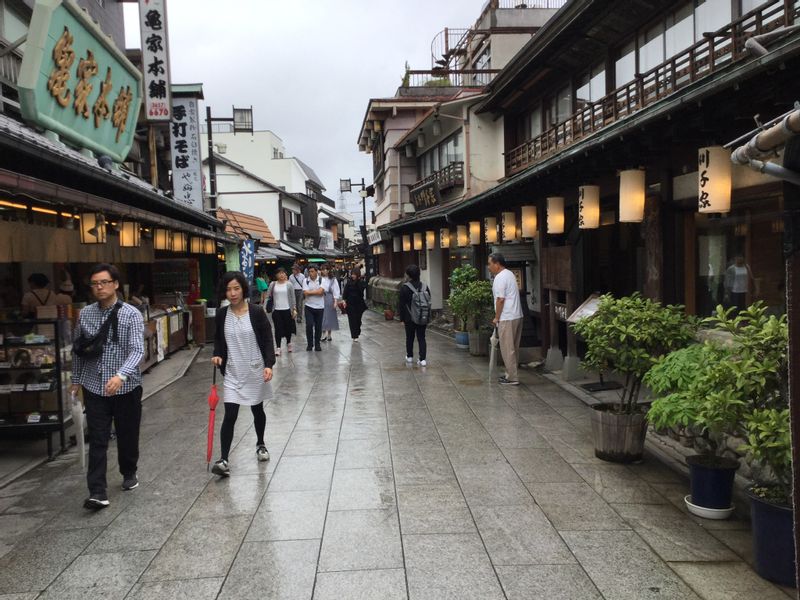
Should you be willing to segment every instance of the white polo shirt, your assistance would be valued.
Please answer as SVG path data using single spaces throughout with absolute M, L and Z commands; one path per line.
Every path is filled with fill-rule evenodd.
M 500 321 L 506 321 L 518 319 L 523 317 L 519 292 L 515 276 L 509 269 L 505 268 L 494 277 L 492 285 L 492 291 L 495 302 L 497 298 L 504 298 L 504 302 L 503 309 L 500 316 Z
M 314 309 L 324 309 L 324 295 L 313 295 L 311 296 L 305 296 L 305 306 Z M 303 285 L 303 291 L 313 291 L 322 288 L 321 278 L 318 274 L 317 279 L 313 280 L 307 277 Z

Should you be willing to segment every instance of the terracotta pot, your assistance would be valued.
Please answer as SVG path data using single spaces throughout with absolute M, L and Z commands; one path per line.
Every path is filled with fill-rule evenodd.
M 394 311 L 391 309 L 385 309 L 383 315 L 384 313 L 384 316 L 385 320 L 390 321 L 394 319 Z

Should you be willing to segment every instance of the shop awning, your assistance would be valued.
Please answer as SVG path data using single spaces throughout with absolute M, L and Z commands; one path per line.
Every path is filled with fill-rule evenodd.
M 290 260 L 294 258 L 294 255 L 274 247 L 261 247 L 256 251 L 255 258 L 257 260 L 271 260 L 286 259 Z

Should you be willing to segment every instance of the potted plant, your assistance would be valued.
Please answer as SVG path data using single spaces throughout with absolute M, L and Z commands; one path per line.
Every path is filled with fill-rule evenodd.
M 795 556 L 791 491 L 792 473 L 788 384 L 788 326 L 786 316 L 768 316 L 764 305 L 760 302 L 734 315 L 735 309 L 725 311 L 719 306 L 714 319 L 718 328 L 727 331 L 732 337 L 732 352 L 735 359 L 727 362 L 736 375 L 729 387 L 748 403 L 738 433 L 746 440 L 740 449 L 754 468 L 754 485 L 747 490 L 750 499 L 755 571 L 764 578 L 784 585 L 795 586 Z
M 460 291 L 460 298 L 463 302 L 463 312 L 468 329 L 468 340 L 470 355 L 481 356 L 488 354 L 490 331 L 486 328 L 491 319 L 493 298 L 492 291 L 492 283 L 488 281 L 473 281 Z
M 454 269 L 449 279 L 450 285 L 450 293 L 448 299 L 448 306 L 454 318 L 455 339 L 457 347 L 461 349 L 469 349 L 468 318 L 468 298 L 463 293 L 466 287 L 471 283 L 477 281 L 478 277 L 478 270 L 471 265 L 464 265 Z
M 596 456 L 604 460 L 627 463 L 641 461 L 647 425 L 644 407 L 638 404 L 643 377 L 662 356 L 687 345 L 693 341 L 697 327 L 696 320 L 685 315 L 682 306 L 664 305 L 637 294 L 617 299 L 610 295 L 602 295 L 597 311 L 574 325 L 575 332 L 583 338 L 587 346 L 585 365 L 599 371 L 615 371 L 626 377 L 619 402 L 593 405 L 592 428 Z
M 645 376 L 644 382 L 656 396 L 647 415 L 648 421 L 658 429 L 668 428 L 679 431 L 681 436 L 689 439 L 701 452 L 686 459 L 690 472 L 690 495 L 685 498 L 688 510 L 699 517 L 721 519 L 729 517 L 733 513 L 732 498 L 735 473 L 739 466 L 738 456 L 728 447 L 728 437 L 735 432 L 747 408 L 747 402 L 732 391 L 735 381 L 731 350 L 719 344 L 708 341 L 677 350 L 662 358 Z
M 384 303 L 387 305 L 383 312 L 385 320 L 390 321 L 394 319 L 399 301 L 399 292 L 391 290 L 384 291 Z

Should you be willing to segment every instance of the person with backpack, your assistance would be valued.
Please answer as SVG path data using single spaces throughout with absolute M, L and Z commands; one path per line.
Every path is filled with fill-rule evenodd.
M 416 337 L 419 348 L 419 356 L 417 364 L 423 367 L 427 365 L 426 358 L 427 351 L 426 338 L 426 329 L 431 317 L 431 297 L 430 290 L 426 284 L 420 281 L 420 270 L 418 266 L 412 264 L 405 269 L 408 280 L 401 286 L 399 294 L 399 307 L 400 317 L 405 325 L 406 335 L 406 363 L 410 365 L 413 361 L 414 337 Z
M 73 362 L 71 394 L 76 394 L 82 390 L 88 427 L 89 453 L 87 480 L 90 496 L 83 504 L 86 509 L 99 510 L 109 506 L 106 477 L 108 445 L 113 421 L 116 433 L 119 469 L 123 479 L 122 490 L 132 490 L 138 486 L 137 469 L 139 454 L 139 435 L 141 418 L 142 378 L 139 366 L 144 354 L 144 323 L 140 311 L 118 298 L 120 274 L 114 265 L 100 264 L 91 269 L 89 285 L 97 302 L 84 307 L 80 312 L 73 343 Z

